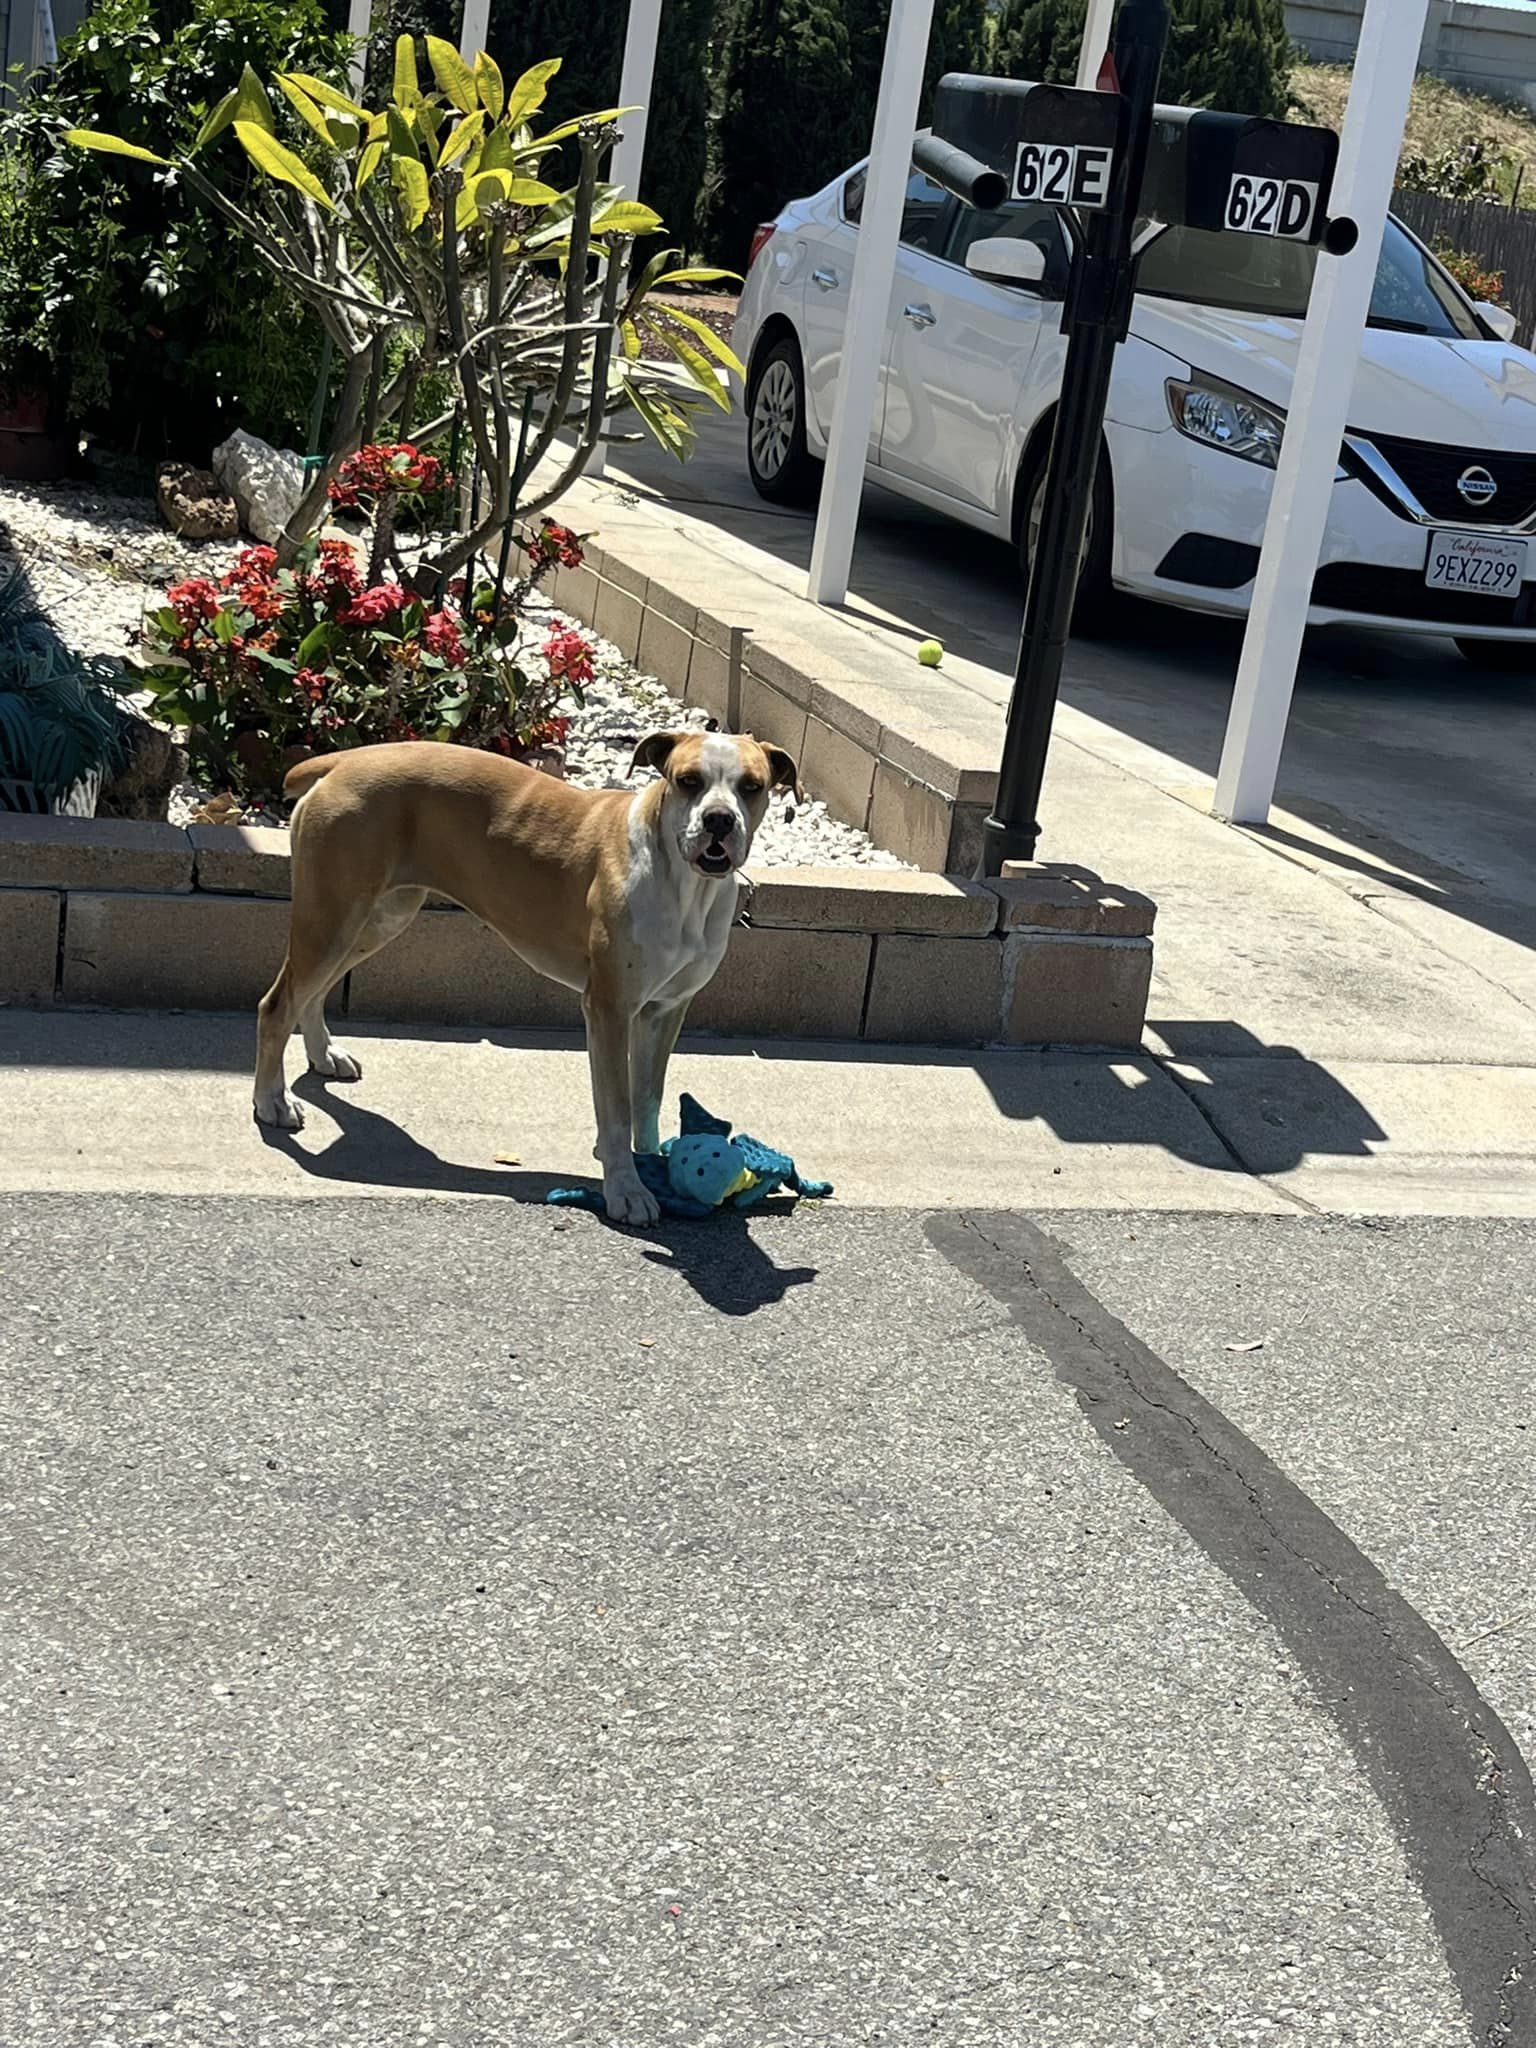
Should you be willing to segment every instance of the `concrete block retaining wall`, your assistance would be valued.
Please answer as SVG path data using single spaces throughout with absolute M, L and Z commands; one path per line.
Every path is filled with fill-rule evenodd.
M 992 886 L 926 873 L 849 868 L 762 870 L 719 976 L 692 1006 L 689 1030 L 728 1035 L 940 1044 L 1139 1044 L 1151 971 L 1152 903 L 1078 872 L 1029 867 Z M 193 827 L 0 815 L 0 1004 L 251 1009 L 272 980 L 286 945 L 289 877 L 287 833 L 253 828 Z M 337 1014 L 380 1020 L 532 1029 L 580 1027 L 577 999 L 533 973 L 472 916 L 446 905 L 427 907 L 407 933 L 358 970 L 332 1001 Z

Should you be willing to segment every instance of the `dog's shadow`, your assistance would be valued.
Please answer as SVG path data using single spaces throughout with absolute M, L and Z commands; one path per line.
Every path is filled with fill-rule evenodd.
M 338 1128 L 339 1136 L 320 1153 L 306 1149 L 294 1134 L 257 1124 L 261 1139 L 313 1177 L 343 1183 L 433 1193 L 497 1196 L 527 1206 L 543 1206 L 552 1187 L 596 1182 L 509 1168 L 481 1168 L 448 1162 L 387 1117 L 361 1106 L 320 1076 L 308 1071 L 293 1084 L 293 1093 L 306 1103 L 319 1105 Z M 815 1280 L 817 1267 L 778 1267 L 753 1232 L 749 1215 L 729 1209 L 699 1222 L 666 1218 L 644 1233 L 609 1225 L 596 1213 L 552 1208 L 551 1219 L 578 1219 L 595 1227 L 612 1228 L 643 1242 L 645 1259 L 679 1275 L 703 1300 L 723 1314 L 743 1317 L 783 1299 L 791 1289 Z M 796 1205 L 786 1199 L 765 1201 L 751 1214 L 765 1219 L 785 1217 Z

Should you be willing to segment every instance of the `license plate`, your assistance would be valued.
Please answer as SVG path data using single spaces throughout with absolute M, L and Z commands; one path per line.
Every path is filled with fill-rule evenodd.
M 1529 542 L 1462 532 L 1435 531 L 1430 537 L 1425 580 L 1429 588 L 1506 599 L 1518 596 L 1525 579 Z

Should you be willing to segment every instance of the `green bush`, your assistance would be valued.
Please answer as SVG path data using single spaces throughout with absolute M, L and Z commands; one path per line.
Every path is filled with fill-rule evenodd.
M 178 180 L 136 165 L 129 175 L 61 147 L 56 137 L 64 127 L 102 128 L 157 149 L 191 140 L 208 109 L 236 84 L 247 62 L 263 73 L 290 66 L 344 83 L 347 39 L 332 29 L 318 0 L 104 0 L 63 48 L 59 65 L 0 126 L 0 360 L 11 348 L 46 367 L 52 392 L 69 418 L 112 445 L 150 458 L 169 453 L 200 461 L 234 424 L 282 442 L 302 438 L 318 372 L 321 333 L 313 322 L 297 322 L 263 266 Z
M 1283 0 L 1172 0 L 1172 24 L 1157 95 L 1162 102 L 1279 118 L 1288 111 L 1293 47 L 1285 27 Z M 1000 76 L 1070 83 L 1075 77 L 1086 13 L 1085 0 L 1004 0 L 996 19 L 994 48 L 986 68 Z

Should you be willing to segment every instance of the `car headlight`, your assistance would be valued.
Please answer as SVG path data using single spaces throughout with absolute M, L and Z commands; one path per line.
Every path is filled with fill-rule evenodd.
M 1169 380 L 1165 386 L 1172 422 L 1184 434 L 1200 443 L 1273 469 L 1277 464 L 1285 426 L 1285 415 L 1236 388 L 1196 373 L 1189 382 Z

